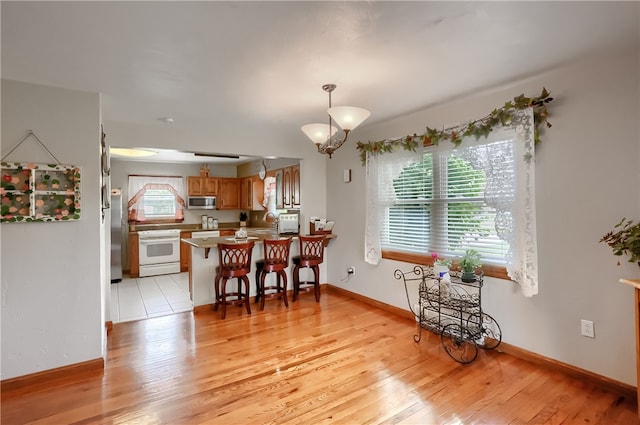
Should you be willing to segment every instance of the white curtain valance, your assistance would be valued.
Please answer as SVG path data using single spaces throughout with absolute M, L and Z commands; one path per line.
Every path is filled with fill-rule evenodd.
M 137 221 L 142 222 L 146 221 L 143 203 L 143 196 L 146 189 L 159 189 L 168 188 L 176 196 L 175 205 L 176 210 L 174 219 L 181 222 L 184 218 L 185 200 L 186 199 L 183 180 L 183 177 L 161 176 L 138 176 L 130 175 L 128 183 L 128 217 L 129 221 Z
M 452 145 L 429 147 L 428 150 L 451 151 L 469 161 L 474 168 L 485 171 L 487 182 L 484 195 L 486 204 L 496 210 L 496 232 L 498 237 L 510 245 L 506 260 L 508 276 L 520 284 L 524 295 L 531 296 L 538 293 L 537 250 L 535 215 L 535 173 L 533 108 L 516 111 L 510 125 L 495 128 L 486 139 L 465 138 L 459 146 L 454 149 Z M 422 161 L 423 152 L 398 151 L 390 154 L 382 155 L 372 155 L 368 153 L 366 162 L 367 210 L 365 237 L 365 261 L 376 266 L 381 258 L 380 233 L 384 220 L 385 210 L 396 201 L 388 198 L 390 193 L 393 197 L 393 190 L 389 188 L 405 167 L 414 162 Z M 504 167 L 507 158 L 513 158 L 516 164 L 515 168 Z M 507 140 L 511 143 L 493 143 Z

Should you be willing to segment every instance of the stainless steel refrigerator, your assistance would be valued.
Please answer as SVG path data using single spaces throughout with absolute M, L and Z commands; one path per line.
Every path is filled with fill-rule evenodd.
M 111 218 L 111 283 L 120 282 L 122 279 L 122 206 L 121 189 L 111 189 L 111 206 L 110 210 Z

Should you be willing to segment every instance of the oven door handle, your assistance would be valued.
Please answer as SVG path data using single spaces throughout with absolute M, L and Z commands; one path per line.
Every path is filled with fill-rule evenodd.
M 179 238 L 149 238 L 147 239 L 139 239 L 139 243 L 141 244 L 160 243 L 164 243 L 168 242 L 171 243 L 175 242 L 179 242 Z

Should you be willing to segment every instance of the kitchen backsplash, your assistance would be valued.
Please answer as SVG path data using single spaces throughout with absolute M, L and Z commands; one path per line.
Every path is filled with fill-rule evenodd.
M 239 215 L 240 211 L 232 210 L 193 210 L 186 209 L 184 212 L 184 216 L 185 218 L 184 223 L 195 224 L 201 224 L 201 215 L 206 215 L 212 217 L 216 219 L 220 222 L 239 222 Z

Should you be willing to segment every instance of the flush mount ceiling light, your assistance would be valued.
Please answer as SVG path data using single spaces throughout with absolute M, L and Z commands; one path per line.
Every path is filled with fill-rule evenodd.
M 158 151 L 149 149 L 133 148 L 118 148 L 110 147 L 108 152 L 112 155 L 128 157 L 146 157 L 156 155 L 158 154 Z
M 329 96 L 329 107 L 328 111 L 329 119 L 329 124 L 315 123 L 309 124 L 302 126 L 302 130 L 316 145 L 319 153 L 326 154 L 331 158 L 333 153 L 345 143 L 351 130 L 355 129 L 359 125 L 371 115 L 369 111 L 359 107 L 343 106 L 332 107 L 331 100 L 331 92 L 336 89 L 336 84 L 326 84 L 321 87 Z M 344 137 L 341 139 L 334 139 L 334 135 L 338 131 L 337 127 L 333 126 L 333 119 L 344 132 Z

